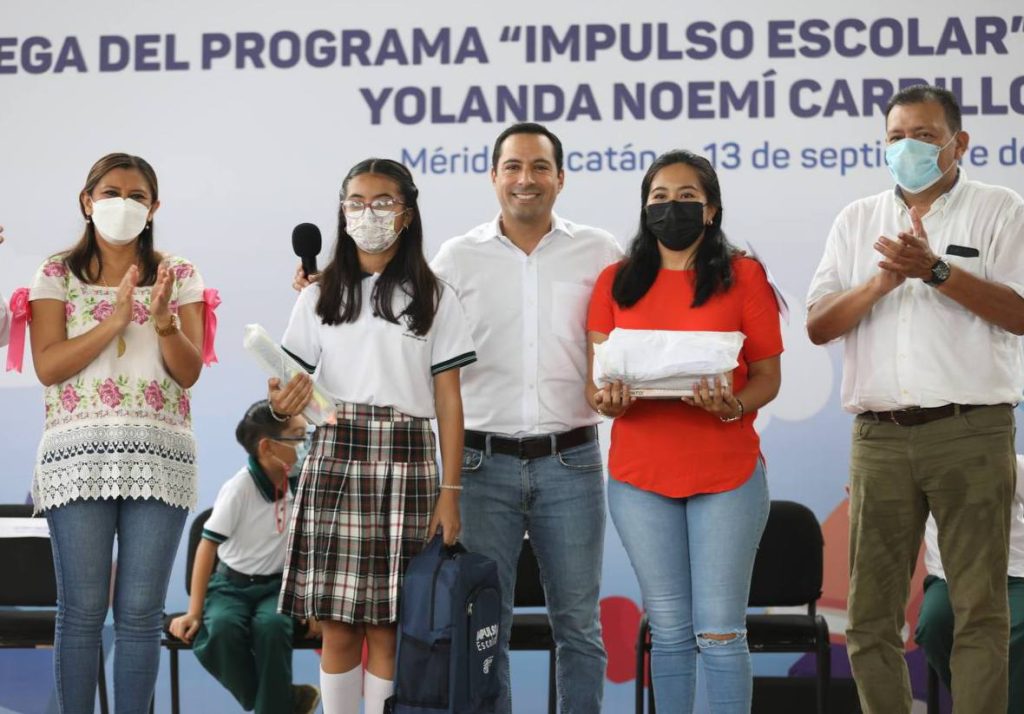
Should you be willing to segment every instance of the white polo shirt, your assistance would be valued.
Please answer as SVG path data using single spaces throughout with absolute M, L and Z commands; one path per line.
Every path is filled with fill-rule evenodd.
M 202 537 L 218 544 L 218 558 L 230 568 L 248 575 L 266 575 L 283 573 L 288 531 L 294 497 L 290 489 L 285 494 L 284 529 L 278 533 L 275 511 L 274 488 L 268 477 L 258 468 L 251 465 L 240 470 L 222 486 L 215 501 L 211 516 L 204 525 Z
M 1009 545 L 1009 557 L 1008 576 L 1024 577 L 1024 456 L 1017 455 L 1017 469 L 1016 492 L 1012 503 Z M 944 579 L 946 578 L 941 562 L 938 540 L 937 525 L 933 517 L 929 515 L 925 532 L 925 564 L 928 574 Z
M 423 418 L 435 417 L 433 375 L 472 363 L 476 357 L 467 322 L 455 293 L 449 286 L 443 285 L 437 311 L 430 330 L 423 337 L 411 331 L 401 317 L 397 325 L 372 314 L 372 291 L 379 274 L 371 274 L 363 277 L 361 311 L 355 322 L 332 325 L 325 325 L 315 311 L 320 291 L 319 282 L 308 286 L 299 295 L 282 341 L 283 347 L 313 370 L 315 382 L 338 400 L 352 403 L 392 407 L 407 415 Z M 401 289 L 396 289 L 393 296 L 394 303 L 393 314 L 400 315 L 410 300 Z
M 950 403 L 975 404 L 1018 403 L 1024 390 L 1024 367 L 1020 338 L 988 322 L 920 280 L 909 279 L 879 301 L 854 329 L 845 335 L 842 404 L 850 412 L 897 410 L 913 406 L 934 407 Z M 934 202 L 923 223 L 932 250 L 952 265 L 990 281 L 1002 283 L 1024 297 L 1024 200 L 1012 190 L 968 180 L 962 170 L 954 187 Z M 851 203 L 836 218 L 826 244 L 825 251 L 809 289 L 808 308 L 827 295 L 861 285 L 877 273 L 883 256 L 872 247 L 880 235 L 896 241 L 898 233 L 912 231 L 909 210 L 898 193 L 891 190 Z
M 552 227 L 529 256 L 501 233 L 499 217 L 443 244 L 430 265 L 436 273 L 455 288 L 470 323 L 479 361 L 462 373 L 462 391 L 466 428 L 517 436 L 562 432 L 599 421 L 583 397 L 587 368 L 586 313 L 594 283 L 603 268 L 622 258 L 622 251 L 609 232 L 571 222 L 552 214 Z

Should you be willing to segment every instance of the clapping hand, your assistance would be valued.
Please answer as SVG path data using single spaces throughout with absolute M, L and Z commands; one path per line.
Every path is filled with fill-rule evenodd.
M 166 262 L 162 262 L 158 268 L 156 280 L 151 295 L 151 311 L 154 321 L 158 324 L 165 324 L 170 314 L 169 304 L 174 281 L 173 274 Z
M 881 236 L 874 245 L 875 249 L 883 255 L 884 259 L 878 265 L 884 271 L 890 271 L 906 278 L 913 278 L 928 280 L 932 277 L 931 269 L 940 258 L 931 250 L 926 233 L 916 207 L 909 210 L 912 224 L 912 232 L 899 232 L 897 241 Z
M 118 285 L 112 319 L 123 329 L 131 322 L 134 312 L 134 292 L 138 281 L 139 271 L 137 265 L 131 265 Z

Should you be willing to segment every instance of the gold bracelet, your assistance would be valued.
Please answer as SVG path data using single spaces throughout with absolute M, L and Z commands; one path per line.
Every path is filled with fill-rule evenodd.
M 736 401 L 739 406 L 739 413 L 733 416 L 729 417 L 720 417 L 720 421 L 724 423 L 729 423 L 738 421 L 742 419 L 744 415 L 745 411 L 743 403 L 737 396 Z
M 179 328 L 177 315 L 171 314 L 169 323 L 165 327 L 161 327 L 154 319 L 154 328 L 159 337 L 164 337 L 172 335 L 178 332 Z
M 464 490 L 462 485 L 446 484 L 442 483 L 443 484 L 439 484 L 439 488 L 444 489 L 458 491 Z

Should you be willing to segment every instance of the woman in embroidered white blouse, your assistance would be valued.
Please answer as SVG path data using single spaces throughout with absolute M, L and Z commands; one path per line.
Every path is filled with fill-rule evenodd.
M 195 444 L 191 427 L 189 391 L 201 372 L 204 322 L 202 279 L 186 260 L 158 253 L 153 246 L 153 217 L 159 207 L 156 173 L 144 159 L 125 154 L 108 154 L 92 167 L 78 201 L 87 224 L 77 245 L 46 260 L 37 273 L 31 289 L 31 347 L 37 377 L 45 386 L 45 425 L 33 481 L 34 507 L 47 515 L 54 554 L 59 598 L 54 660 L 59 711 L 72 714 L 93 711 L 101 632 L 107 614 L 115 533 L 118 545 L 118 567 L 113 599 L 115 630 L 114 687 L 117 712 L 147 712 L 157 673 L 162 611 L 171 568 L 188 511 L 196 502 Z

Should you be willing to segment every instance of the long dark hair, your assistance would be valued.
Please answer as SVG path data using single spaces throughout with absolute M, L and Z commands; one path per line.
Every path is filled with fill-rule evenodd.
M 82 236 L 74 246 L 63 254 L 63 260 L 70 271 L 82 282 L 93 284 L 98 283 L 102 270 L 102 257 L 98 248 L 95 227 L 85 212 L 84 197 L 92 192 L 106 174 L 115 169 L 134 169 L 139 171 L 149 186 L 153 205 L 157 202 L 159 193 L 157 178 L 154 170 L 150 164 L 140 157 L 124 153 L 111 153 L 98 160 L 89 171 L 85 184 L 79 195 L 80 210 L 87 222 Z M 161 257 L 154 249 L 154 232 L 151 220 L 137 238 L 137 258 L 140 271 L 138 286 L 154 285 Z M 92 266 L 94 258 L 96 269 L 92 273 Z
M 662 263 L 657 239 L 647 227 L 645 207 L 654 177 L 662 169 L 673 164 L 682 163 L 693 167 L 697 173 L 708 204 L 717 208 L 712 223 L 705 228 L 704 236 L 694 256 L 695 278 L 695 290 L 691 307 L 700 307 L 716 292 L 729 290 L 733 281 L 731 259 L 735 252 L 721 231 L 723 209 L 719 181 L 714 168 L 707 159 L 685 150 L 673 150 L 660 155 L 648 169 L 641 183 L 641 207 L 638 231 L 632 240 L 626 257 L 617 270 L 612 289 L 613 298 L 623 307 L 631 307 L 646 295 L 656 278 Z
M 345 177 L 340 195 L 340 202 L 346 200 L 350 180 L 361 174 L 375 174 L 392 179 L 398 186 L 406 210 L 411 212 L 411 219 L 404 228 L 397 251 L 375 284 L 370 297 L 375 315 L 397 325 L 402 317 L 412 332 L 422 336 L 428 332 L 433 322 L 440 294 L 440 284 L 424 258 L 422 222 L 417 204 L 418 190 L 408 169 L 400 163 L 388 159 L 370 158 L 356 164 Z M 316 311 L 324 324 L 334 325 L 356 321 L 362 305 L 362 276 L 356 244 L 347 232 L 344 210 L 339 204 L 338 219 L 338 235 L 333 256 L 320 279 L 321 289 Z M 394 314 L 392 297 L 396 287 L 410 297 L 409 305 L 398 315 Z

